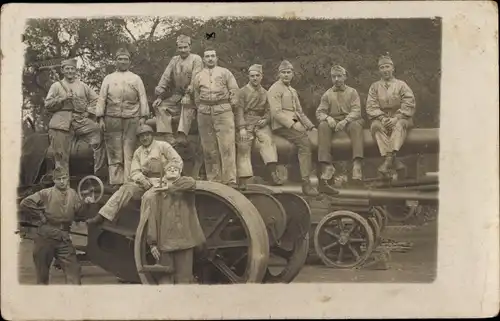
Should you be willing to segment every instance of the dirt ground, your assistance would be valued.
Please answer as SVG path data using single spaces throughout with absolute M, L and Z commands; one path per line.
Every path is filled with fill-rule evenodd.
M 437 221 L 432 221 L 425 224 L 416 226 L 388 226 L 383 234 L 383 238 L 401 242 L 411 242 L 412 246 L 410 250 L 404 253 L 392 251 L 390 255 L 391 257 L 386 270 L 374 270 L 365 268 L 359 269 L 335 269 L 327 267 L 318 262 L 304 266 L 293 282 L 309 283 L 316 282 L 371 282 L 375 283 L 388 282 L 402 283 L 425 282 L 431 282 L 436 278 L 437 255 Z M 36 280 L 32 257 L 33 240 L 22 239 L 19 251 L 20 268 L 19 279 L 21 284 L 35 284 Z M 82 264 L 82 284 L 115 284 L 119 283 L 117 278 L 97 266 Z M 56 284 L 64 284 L 64 275 L 62 271 L 52 268 L 50 282 Z M 82 240 L 75 237 L 74 241 L 77 245 Z

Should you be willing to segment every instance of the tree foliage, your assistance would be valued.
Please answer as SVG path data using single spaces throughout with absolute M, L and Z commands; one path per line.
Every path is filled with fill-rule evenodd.
M 108 19 L 40 19 L 28 21 L 23 40 L 26 45 L 24 76 L 23 80 L 24 106 L 42 127 L 47 123 L 43 116 L 43 100 L 51 83 L 50 74 L 33 67 L 36 62 L 56 58 L 79 57 L 82 62 L 80 70 L 81 79 L 98 90 L 105 75 L 114 70 L 113 54 L 121 45 L 126 47 L 133 53 L 131 70 L 142 77 L 150 100 L 154 99 L 154 89 L 170 58 L 176 54 L 176 37 L 182 32 L 193 38 L 192 51 L 201 55 L 204 47 L 213 46 L 217 51 L 220 65 L 231 70 L 241 87 L 247 82 L 246 70 L 251 64 L 258 63 L 263 64 L 264 74 L 263 84 L 267 89 L 276 79 L 277 68 L 283 58 L 291 61 L 295 68 L 296 74 L 293 85 L 298 91 L 304 108 L 312 118 L 321 96 L 331 85 L 330 67 L 337 62 L 348 70 L 348 84 L 357 89 L 364 104 L 369 86 L 378 79 L 377 60 L 380 54 L 389 52 L 395 62 L 396 77 L 405 81 L 414 91 L 417 102 L 416 124 L 420 127 L 439 127 L 439 99 L 441 42 L 441 21 L 437 19 L 387 19 L 297 20 L 275 19 L 216 19 L 206 20 L 147 17 Z M 215 37 L 207 38 L 210 33 L 215 33 Z

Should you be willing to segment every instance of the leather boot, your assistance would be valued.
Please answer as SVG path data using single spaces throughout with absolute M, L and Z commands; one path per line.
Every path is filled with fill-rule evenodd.
M 362 163 L 361 159 L 357 158 L 356 158 L 353 163 L 352 175 L 352 179 L 355 180 L 363 180 L 362 171 Z
M 335 195 L 339 194 L 339 191 L 330 185 L 329 186 L 328 180 L 322 179 L 320 179 L 319 184 L 319 192 L 322 193 L 330 195 Z
M 182 132 L 178 132 L 178 135 L 176 139 L 175 140 L 175 144 L 181 146 L 187 146 L 188 144 L 188 140 L 186 134 Z
M 271 162 L 266 165 L 268 173 L 270 174 L 271 180 L 272 185 L 277 186 L 283 185 L 284 182 L 283 181 L 279 176 L 277 172 L 277 170 L 276 163 L 272 162 Z
M 106 220 L 102 215 L 98 214 L 91 218 L 86 220 L 86 223 L 89 225 L 100 225 L 106 221 Z
M 246 190 L 247 188 L 247 182 L 249 178 L 247 177 L 240 177 L 239 180 L 238 185 L 238 189 L 242 190 Z
M 378 168 L 378 170 L 381 174 L 386 175 L 388 175 L 392 169 L 393 165 L 393 155 L 392 153 L 388 153 L 385 157 L 384 163 Z
M 309 179 L 307 178 L 305 179 L 303 179 L 302 186 L 302 191 L 304 195 L 309 196 L 315 196 L 319 195 L 319 193 L 316 188 L 313 187 Z
M 234 189 L 238 189 L 239 187 L 237 183 L 235 182 L 230 182 L 226 184 L 228 186 Z

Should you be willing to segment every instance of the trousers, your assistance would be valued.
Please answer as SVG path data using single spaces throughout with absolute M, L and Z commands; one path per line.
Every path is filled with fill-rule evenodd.
M 239 133 L 237 133 L 237 141 L 236 160 L 238 177 L 249 177 L 253 176 L 253 170 L 251 160 L 251 156 L 253 145 L 257 148 L 265 164 L 272 163 L 276 163 L 278 158 L 276 145 L 274 144 L 270 127 L 266 125 L 265 127 L 257 128 L 252 132 L 247 132 L 248 137 L 244 140 L 239 137 Z
M 70 130 L 68 131 L 56 129 L 49 129 L 48 133 L 49 135 L 50 144 L 54 154 L 54 162 L 56 167 L 63 167 L 69 174 L 69 161 L 71 149 L 71 144 L 73 137 L 76 137 L 83 140 L 89 144 L 93 150 L 94 156 L 94 173 L 98 174 L 105 164 L 105 157 L 104 146 L 102 142 L 102 133 L 97 123 L 88 118 L 81 118 L 79 119 L 73 119 L 70 126 Z
M 159 280 L 159 284 L 189 284 L 194 283 L 193 270 L 193 262 L 194 248 L 168 252 L 161 252 L 159 264 L 160 263 L 161 265 L 172 266 L 174 270 L 172 274 L 164 274 Z
M 99 210 L 99 214 L 111 221 L 115 219 L 119 211 L 125 206 L 126 206 L 131 199 L 138 200 L 144 196 L 148 193 L 155 193 L 151 190 L 153 189 L 147 190 L 141 186 L 133 182 L 126 182 L 112 195 L 103 207 Z
M 123 184 L 129 180 L 130 170 L 133 154 L 135 150 L 137 142 L 136 132 L 139 125 L 139 117 L 129 118 L 124 118 L 105 116 L 104 120 L 106 128 L 104 135 L 106 145 L 109 173 L 109 184 Z
M 297 131 L 296 129 L 282 127 L 275 130 L 273 133 L 286 139 L 296 146 L 298 150 L 298 157 L 301 177 L 304 179 L 309 177 L 311 173 L 312 168 L 312 164 L 311 155 L 312 157 L 311 144 L 309 138 L 306 132 Z
M 58 260 L 60 263 L 64 272 L 67 284 L 81 284 L 81 267 L 77 259 L 76 252 L 69 235 L 68 231 L 63 231 L 47 225 L 43 225 L 39 227 L 37 235 L 35 238 L 34 243 L 33 258 L 35 266 L 37 280 L 37 284 L 48 284 L 49 282 L 50 267 L 54 259 Z
M 187 135 L 189 134 L 191 127 L 192 122 L 196 116 L 196 108 L 194 104 L 183 105 L 173 97 L 163 101 L 157 109 L 156 114 L 157 133 L 173 133 L 172 122 L 172 118 L 179 117 L 179 123 L 178 127 L 177 132 L 182 132 Z
M 213 181 L 220 182 L 224 184 L 231 183 L 236 183 L 237 172 L 236 167 L 235 127 L 234 116 L 233 112 L 231 110 L 216 114 L 212 113 L 210 114 L 198 113 L 198 129 L 201 140 L 202 148 L 204 157 L 205 169 L 208 181 Z
M 331 164 L 332 162 L 332 146 L 331 148 L 332 139 L 335 135 L 335 131 L 329 126 L 327 121 L 321 121 L 318 127 L 318 158 L 319 162 Z M 344 130 L 348 135 L 351 141 L 352 149 L 352 158 L 363 158 L 364 152 L 363 124 L 363 120 L 357 120 L 347 124 Z
M 399 119 L 393 129 L 389 130 L 384 127 L 381 121 L 377 120 L 372 121 L 370 129 L 372 135 L 376 141 L 380 152 L 382 156 L 386 156 L 387 153 L 391 152 L 395 152 L 399 151 L 403 144 L 406 138 L 408 130 L 413 126 L 413 120 Z

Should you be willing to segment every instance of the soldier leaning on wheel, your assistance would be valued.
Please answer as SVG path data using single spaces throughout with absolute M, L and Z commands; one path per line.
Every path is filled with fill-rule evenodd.
M 404 164 L 400 161 L 396 159 L 396 154 L 402 146 L 406 138 L 407 132 L 413 125 L 413 117 L 416 107 L 414 94 L 410 88 L 405 82 L 394 77 L 394 67 L 392 59 L 387 55 L 381 57 L 378 62 L 379 69 L 382 79 L 372 84 L 369 90 L 366 105 L 366 111 L 371 122 L 371 132 L 378 145 L 381 155 L 385 160 L 378 170 L 382 175 L 388 175 L 392 169 L 401 170 L 405 168 Z
M 331 68 L 331 74 L 333 86 L 324 93 L 316 112 L 316 117 L 319 122 L 318 131 L 318 159 L 322 167 L 322 171 L 319 188 L 320 192 L 337 194 L 336 190 L 328 184 L 334 173 L 335 169 L 332 162 L 332 138 L 337 132 L 344 131 L 349 135 L 352 147 L 353 167 L 352 176 L 353 180 L 362 181 L 362 173 L 363 147 L 364 143 L 363 138 L 363 126 L 364 122 L 361 115 L 361 107 L 359 95 L 356 89 L 350 87 L 345 84 L 346 75 L 346 71 L 342 66 L 336 65 Z
M 53 259 L 57 260 L 62 266 L 66 279 L 66 283 L 73 284 L 81 284 L 81 268 L 76 255 L 76 251 L 72 243 L 69 233 L 73 221 L 83 221 L 81 214 L 88 209 L 83 204 L 90 204 L 94 201 L 91 197 L 87 197 L 82 201 L 76 191 L 69 187 L 69 176 L 66 168 L 58 167 L 53 171 L 54 186 L 49 188 L 43 189 L 27 197 L 21 201 L 20 206 L 25 209 L 36 215 L 40 222 L 34 242 L 33 258 L 34 260 L 37 279 L 37 284 L 49 284 L 49 272 Z
M 194 248 L 199 246 L 205 242 L 205 237 L 199 221 L 196 209 L 194 193 L 185 193 L 189 191 L 194 191 L 197 183 L 193 178 L 181 176 L 181 169 L 176 166 L 168 166 L 165 172 L 164 186 L 152 189 L 157 193 L 149 193 L 143 196 L 141 211 L 142 219 L 148 219 L 147 242 L 151 248 L 151 252 L 159 264 L 170 267 L 172 273 L 167 273 L 159 280 L 159 284 L 180 284 L 193 283 L 193 262 Z
M 154 192 L 150 187 L 157 187 L 160 185 L 165 168 L 174 166 L 182 170 L 183 162 L 180 156 L 170 144 L 166 142 L 154 140 L 152 128 L 147 125 L 143 125 L 138 128 L 137 135 L 141 145 L 133 154 L 130 172 L 130 179 L 116 191 L 99 211 L 97 215 L 86 222 L 89 224 L 99 224 L 108 221 L 113 221 L 117 215 L 120 209 L 124 207 L 132 198 L 139 199 L 146 197 L 145 194 Z

